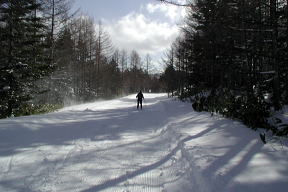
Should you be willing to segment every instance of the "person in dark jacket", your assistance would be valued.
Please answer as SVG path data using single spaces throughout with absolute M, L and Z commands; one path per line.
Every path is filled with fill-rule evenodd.
M 137 110 L 139 107 L 139 103 L 142 110 L 142 101 L 144 98 L 144 97 L 141 90 L 140 90 L 136 97 L 137 99 Z

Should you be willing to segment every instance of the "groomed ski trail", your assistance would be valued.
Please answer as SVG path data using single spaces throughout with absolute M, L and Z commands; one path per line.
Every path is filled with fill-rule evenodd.
M 208 113 L 194 113 L 190 103 L 184 103 L 166 97 L 166 94 L 144 94 L 143 110 L 137 110 L 135 95 L 109 101 L 101 101 L 68 107 L 57 112 L 49 114 L 0 120 L 0 191 L 11 192 L 21 191 L 30 192 L 94 192 L 98 191 L 109 192 L 205 192 L 254 191 L 268 192 L 272 187 L 279 190 L 287 188 L 288 165 L 287 160 L 288 151 L 285 146 L 273 147 L 274 153 L 269 145 L 264 146 L 259 140 L 257 133 L 248 129 L 240 123 L 215 116 L 211 118 Z M 263 178 L 257 174 L 257 171 L 265 175 L 269 178 Z M 269 186 L 262 184 L 269 181 Z
M 1 128 L 7 127 L 6 131 L 0 130 L 5 134 L 1 134 L 1 165 L 8 164 L 6 171 L 1 173 L 1 191 L 55 191 L 155 191 L 167 191 L 164 184 L 176 182 L 185 174 L 185 170 L 188 164 L 181 159 L 181 151 L 183 147 L 182 136 L 173 131 L 172 127 L 180 112 L 176 109 L 167 107 L 165 102 L 172 102 L 165 95 L 146 95 L 143 110 L 135 110 L 135 99 L 131 96 L 110 101 L 105 101 L 69 107 L 54 113 L 44 115 L 1 120 Z

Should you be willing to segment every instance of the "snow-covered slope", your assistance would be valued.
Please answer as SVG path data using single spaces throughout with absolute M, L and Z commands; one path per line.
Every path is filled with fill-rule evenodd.
M 166 98 L 165 94 L 144 94 L 145 100 L 142 112 L 135 109 L 135 95 L 109 101 L 104 101 L 69 107 L 50 114 L 0 120 L 0 192 L 89 192 L 102 191 L 119 192 L 222 192 L 244 192 L 271 191 L 278 192 L 287 191 L 288 185 L 288 150 L 286 146 L 282 146 L 275 143 L 264 146 L 260 141 L 257 133 L 250 130 L 240 123 L 215 116 L 211 117 L 208 113 L 199 113 L 193 112 L 190 104 Z

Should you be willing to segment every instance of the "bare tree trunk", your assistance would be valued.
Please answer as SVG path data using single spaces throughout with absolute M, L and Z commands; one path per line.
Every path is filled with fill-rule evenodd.
M 279 66 L 277 57 L 278 53 L 277 46 L 278 32 L 277 13 L 277 6 L 278 0 L 270 0 L 270 17 L 271 27 L 273 31 L 273 35 L 272 39 L 273 45 L 273 51 L 272 62 L 275 71 L 273 92 L 274 96 L 274 106 L 276 110 L 279 110 L 280 108 L 280 102 L 279 104 L 280 99 L 280 95 L 279 76 Z
M 51 35 L 50 33 L 51 43 L 51 53 L 50 53 L 51 55 L 50 56 L 52 65 L 54 62 L 54 35 L 55 19 L 55 0 L 52 0 L 52 11 L 51 26 L 51 33 L 50 31 Z

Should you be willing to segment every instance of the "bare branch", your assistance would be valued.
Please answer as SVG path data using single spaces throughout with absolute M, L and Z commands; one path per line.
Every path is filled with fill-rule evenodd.
M 192 2 L 184 3 L 184 4 L 176 2 L 172 0 L 155 0 L 158 1 L 162 3 L 173 5 L 181 7 L 184 7 L 192 9 L 194 11 L 196 11 L 197 10 L 195 6 L 194 6 Z
M 170 0 L 158 0 L 156 1 L 160 1 L 160 2 L 173 5 L 186 7 L 190 7 L 193 5 L 191 4 L 183 4 Z

